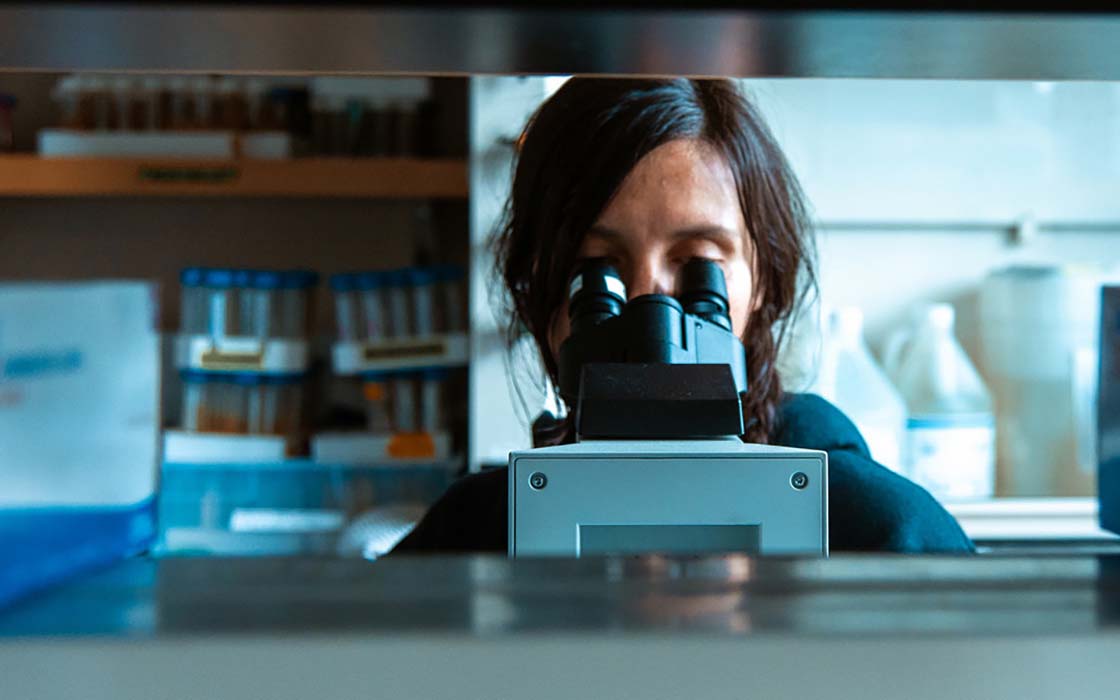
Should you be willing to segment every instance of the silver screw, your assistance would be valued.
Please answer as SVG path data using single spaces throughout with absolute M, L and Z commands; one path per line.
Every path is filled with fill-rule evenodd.
M 545 474 L 539 472 L 535 472 L 529 476 L 529 485 L 535 490 L 541 490 L 546 487 L 548 480 Z
M 804 472 L 796 472 L 791 476 L 790 481 L 792 487 L 797 490 L 803 490 L 809 485 L 809 478 Z

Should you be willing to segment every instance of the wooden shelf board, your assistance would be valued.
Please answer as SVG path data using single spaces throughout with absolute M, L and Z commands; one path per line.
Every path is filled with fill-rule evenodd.
M 163 158 L 44 158 L 33 155 L 9 155 L 0 157 L 0 197 L 109 197 L 158 196 L 297 197 L 465 199 L 469 191 L 466 160 L 393 158 L 304 158 L 285 160 L 254 160 L 246 159 L 222 161 Z

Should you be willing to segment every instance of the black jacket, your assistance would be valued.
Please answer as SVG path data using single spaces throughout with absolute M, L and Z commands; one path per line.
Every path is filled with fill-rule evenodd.
M 836 408 L 816 395 L 788 393 L 781 407 L 771 444 L 827 451 L 829 460 L 829 534 L 831 551 L 928 552 L 973 552 L 974 546 L 953 517 L 924 489 L 873 461 L 866 445 L 853 423 Z M 421 551 L 461 552 L 480 551 L 503 552 L 507 551 L 508 521 L 507 469 L 502 468 L 471 475 L 458 480 L 430 510 L 413 531 L 396 548 L 394 552 Z

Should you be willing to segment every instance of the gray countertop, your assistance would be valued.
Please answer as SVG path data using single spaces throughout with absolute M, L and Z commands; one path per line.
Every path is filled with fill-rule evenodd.
M 137 559 L 31 597 L 0 613 L 0 637 L 71 636 L 166 636 L 324 631 L 388 634 L 431 632 L 477 635 L 571 632 L 689 633 L 833 635 L 954 634 L 1056 634 L 1120 630 L 1120 556 L 1010 556 L 965 557 L 835 556 L 830 559 L 672 558 L 661 557 L 512 561 L 496 556 L 444 557 L 395 557 L 372 563 L 359 560 L 296 558 L 258 559 L 183 558 Z
M 660 558 L 510 561 L 502 557 L 394 557 L 373 563 L 330 559 L 137 559 L 31 597 L 0 613 L 0 673 L 7 697 L 159 698 L 196 697 L 262 698 L 445 697 L 568 697 L 577 691 L 591 697 L 909 697 L 1051 697 L 1114 698 L 1120 677 L 1120 556 L 1020 556 L 1011 554 L 970 557 L 835 556 L 830 559 Z

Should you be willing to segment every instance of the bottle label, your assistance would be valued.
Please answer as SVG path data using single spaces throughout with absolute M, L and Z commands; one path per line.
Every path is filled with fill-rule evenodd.
M 928 490 L 937 499 L 947 501 L 973 500 L 993 497 L 994 491 L 995 432 L 992 417 L 985 415 L 954 417 L 912 417 L 907 423 L 906 463 L 910 478 Z

